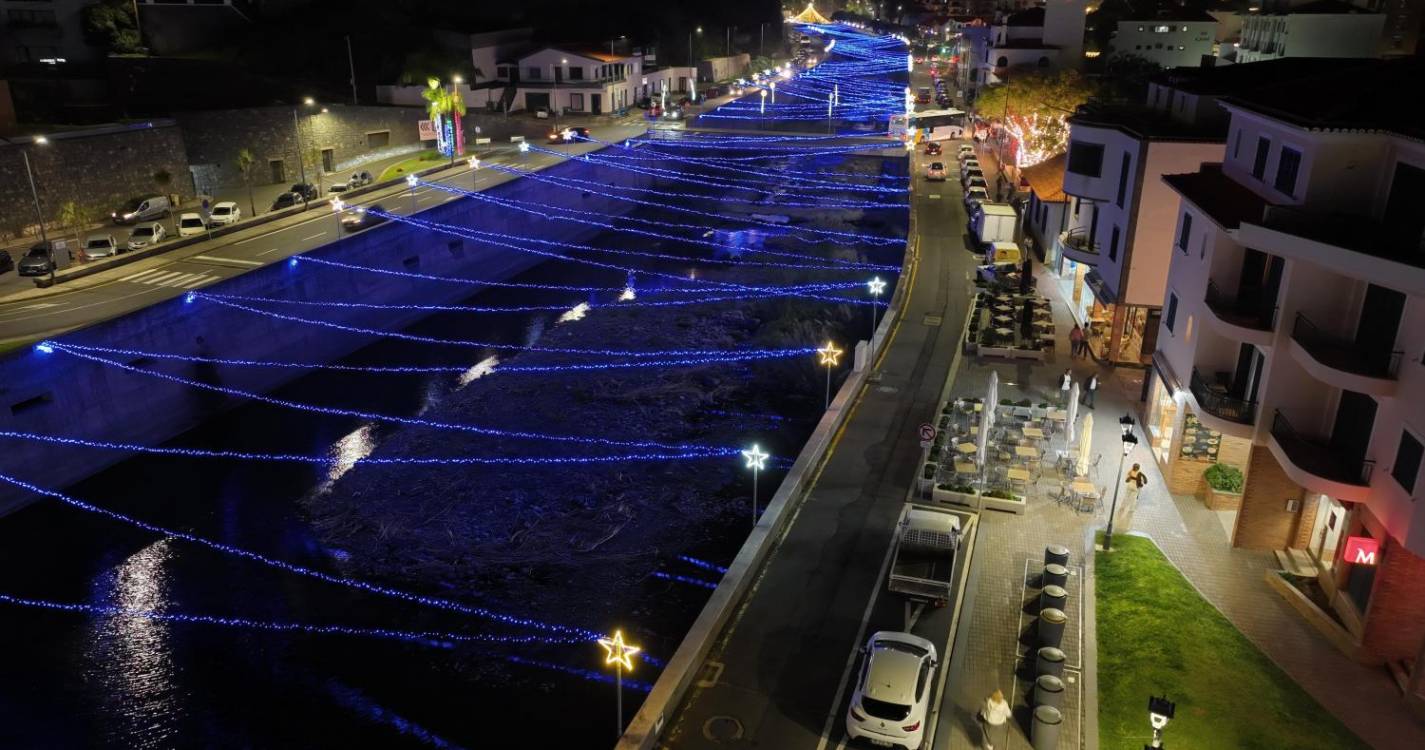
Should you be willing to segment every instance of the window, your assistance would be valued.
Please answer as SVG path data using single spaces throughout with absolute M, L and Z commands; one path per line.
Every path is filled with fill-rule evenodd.
M 390 141 L 390 131 L 380 131 L 366 134 L 367 149 L 383 148 L 389 145 Z
M 1082 142 L 1073 142 L 1070 146 L 1067 168 L 1068 172 L 1090 177 L 1099 177 L 1101 173 L 1104 150 L 1104 145 Z
M 1167 25 L 1156 25 L 1153 29 L 1154 33 L 1169 33 L 1172 31 L 1172 27 Z
M 1241 136 L 1241 131 L 1239 128 L 1233 135 L 1232 158 L 1235 160 L 1238 156 L 1240 150 Z
M 1178 248 L 1186 254 L 1190 237 L 1192 224 L 1192 215 L 1184 212 L 1177 244 Z
M 584 80 L 584 68 L 579 66 L 571 66 L 568 70 L 568 76 L 569 80 Z
M 334 150 L 330 148 L 321 149 L 321 159 L 323 171 L 328 172 L 335 172 L 335 167 Z
M 1120 208 L 1124 208 L 1124 203 L 1127 183 L 1129 174 L 1130 158 L 1129 154 L 1125 152 L 1122 157 L 1119 179 L 1116 198 L 1116 205 Z
M 1251 172 L 1252 176 L 1258 179 L 1263 179 L 1270 150 L 1270 139 L 1264 136 L 1259 136 L 1254 164 Z
M 1120 236 L 1120 231 L 1118 227 L 1114 226 L 1111 233 L 1111 238 L 1109 248 L 1109 257 L 1110 261 L 1116 261 Z
M 1294 196 L 1301 158 L 1300 152 L 1289 148 L 1283 147 L 1280 152 L 1277 170 L 1274 182 L 1274 187 L 1285 195 Z
M 526 77 L 528 80 L 535 81 L 542 80 L 542 71 L 540 67 L 536 66 L 529 66 L 526 70 Z
M 1425 447 L 1417 438 L 1408 432 L 1402 431 L 1401 437 L 1391 474 L 1406 492 L 1413 494 Z
M 570 109 L 574 111 L 584 111 L 584 95 L 581 93 L 570 93 Z
M 1164 319 L 1164 324 L 1167 330 L 1172 333 L 1174 328 L 1178 301 L 1175 293 L 1169 292 L 1168 297 L 1168 302 Z

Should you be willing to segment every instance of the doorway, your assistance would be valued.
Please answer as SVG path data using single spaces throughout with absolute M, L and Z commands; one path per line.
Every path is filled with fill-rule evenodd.
M 329 148 L 325 148 L 321 150 L 322 168 L 324 172 L 331 173 L 335 171 L 334 149 Z
M 1334 564 L 1336 551 L 1346 523 L 1346 506 L 1338 500 L 1323 494 L 1317 496 L 1317 507 L 1310 550 L 1322 570 L 1330 570 Z
M 271 177 L 271 182 L 275 184 L 280 184 L 286 182 L 284 165 L 283 160 L 277 159 L 269 160 L 269 165 Z
M 1405 296 L 1397 291 L 1370 284 L 1363 301 L 1356 336 L 1356 343 L 1366 367 L 1373 373 L 1387 374 L 1391 370 L 1394 347 L 1399 325 L 1404 308 Z
M 1383 219 L 1387 234 L 1395 246 L 1412 259 L 1418 259 L 1425 251 L 1425 212 L 1420 211 L 1420 206 L 1425 203 L 1425 169 L 1401 163 L 1397 163 Z
M 1376 401 L 1371 396 L 1347 390 L 1342 390 L 1330 439 L 1330 446 L 1340 458 L 1342 468 L 1353 473 L 1361 466 L 1370 440 L 1377 408 Z M 1342 479 L 1359 479 L 1348 475 Z
M 601 114 L 602 110 L 601 108 L 602 94 L 590 94 L 590 109 L 592 114 Z

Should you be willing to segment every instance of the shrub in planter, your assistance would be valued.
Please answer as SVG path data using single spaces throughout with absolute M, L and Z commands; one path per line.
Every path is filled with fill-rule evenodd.
M 999 403 L 1002 406 L 1010 406 L 1014 405 L 1014 400 L 1007 398 L 1002 398 Z
M 1032 402 L 1031 400 L 1026 398 L 1027 399 L 1022 399 L 1016 403 L 1017 406 L 1027 408 L 1031 406 Z
M 938 466 L 934 463 L 927 463 L 923 465 L 922 478 L 926 480 L 933 480 Z
M 1211 489 L 1220 492 L 1239 494 L 1243 491 L 1244 477 L 1240 469 L 1232 466 L 1220 463 L 1215 463 L 1204 472 L 1204 478 Z
M 984 497 L 997 499 L 1010 500 L 1019 500 L 1020 497 L 1009 491 L 1001 489 L 994 489 L 981 493 Z
M 953 492 L 963 494 L 975 494 L 975 488 L 968 484 L 953 484 L 943 483 L 936 486 L 938 490 Z

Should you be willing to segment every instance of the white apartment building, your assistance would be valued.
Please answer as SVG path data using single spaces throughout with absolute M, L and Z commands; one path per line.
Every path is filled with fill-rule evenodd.
M 970 91 L 982 86 L 1002 83 L 1014 68 L 1055 69 L 1078 66 L 1082 64 L 1086 0 L 1051 0 L 1042 7 L 1035 7 L 1005 15 L 989 26 L 969 25 L 962 30 L 962 42 L 959 50 L 962 90 Z
M 1175 195 L 1170 269 L 1150 381 L 1145 427 L 1175 493 L 1200 492 L 1204 467 L 1219 462 L 1239 468 L 1246 476 L 1231 535 L 1234 546 L 1287 551 L 1283 558 L 1316 575 L 1340 626 L 1323 617 L 1312 621 L 1348 654 L 1366 663 L 1407 664 L 1407 697 L 1425 707 L 1425 502 L 1422 456 L 1425 452 L 1425 128 L 1425 106 L 1418 97 L 1406 103 L 1391 92 L 1417 90 L 1425 72 L 1420 60 L 1406 59 L 1275 81 L 1275 85 L 1222 101 L 1231 121 L 1221 162 L 1163 178 Z
M 500 61 L 496 67 L 498 80 L 514 88 L 516 93 L 510 100 L 509 110 L 549 110 L 574 113 L 605 114 L 634 105 L 640 95 L 643 76 L 641 55 L 624 55 L 546 47 L 511 60 Z
M 1223 58 L 1240 63 L 1295 57 L 1355 58 L 1376 56 L 1381 45 L 1386 17 L 1383 13 L 1369 11 L 1340 0 L 1315 0 L 1304 4 L 1280 6 L 1274 9 L 1242 14 L 1240 39 L 1235 46 L 1224 46 L 1220 54 Z
M 1176 9 L 1150 18 L 1119 21 L 1113 34 L 1107 54 L 1111 56 L 1139 56 L 1164 68 L 1199 66 L 1205 55 L 1212 57 L 1218 28 L 1217 19 L 1205 12 L 1182 9 Z

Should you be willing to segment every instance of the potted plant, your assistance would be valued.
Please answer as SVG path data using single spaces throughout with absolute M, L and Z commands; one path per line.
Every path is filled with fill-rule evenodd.
M 1244 476 L 1240 469 L 1223 463 L 1215 463 L 1204 471 L 1205 488 L 1204 503 L 1210 510 L 1236 510 L 1241 507 Z
M 980 493 L 981 503 L 985 509 L 999 510 L 1019 514 L 1023 513 L 1026 505 L 1025 498 L 1007 490 L 999 489 L 994 489 Z
M 923 466 L 922 473 L 917 482 L 918 490 L 923 494 L 930 491 L 933 487 L 935 477 L 938 467 L 936 463 L 927 461 Z
M 973 486 L 962 481 L 955 481 L 936 484 L 931 495 L 935 502 L 960 505 L 975 508 L 979 508 L 979 494 Z

